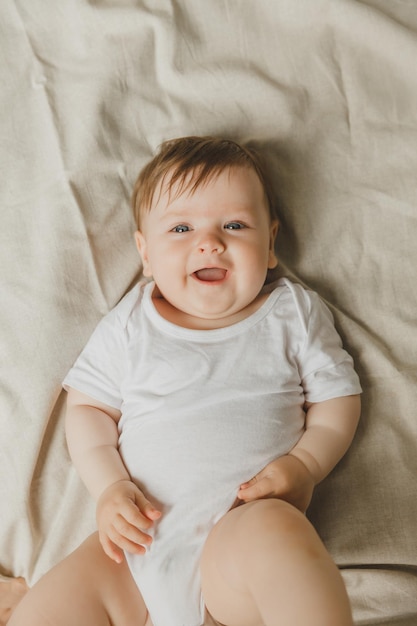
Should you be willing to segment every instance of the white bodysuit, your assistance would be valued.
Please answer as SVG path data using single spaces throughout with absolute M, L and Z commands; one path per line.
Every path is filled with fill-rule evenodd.
M 270 295 L 258 311 L 237 324 L 221 329 L 201 331 L 178 327 L 160 316 L 152 302 L 153 283 L 138 284 L 101 322 L 63 383 L 121 411 L 119 451 L 133 480 L 163 514 L 154 529 L 154 541 L 144 556 L 126 554 L 130 568 L 147 606 L 154 626 L 200 626 L 204 620 L 204 603 L 200 589 L 199 560 L 207 536 L 213 526 L 232 506 L 241 483 L 247 481 L 274 459 L 289 452 L 304 432 L 304 401 L 317 402 L 336 397 L 360 393 L 361 388 L 350 357 L 343 349 L 330 312 L 313 292 L 282 279 L 269 289 Z

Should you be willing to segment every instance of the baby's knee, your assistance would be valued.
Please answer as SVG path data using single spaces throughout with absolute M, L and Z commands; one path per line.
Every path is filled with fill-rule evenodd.
M 257 558 L 274 554 L 284 555 L 293 551 L 300 553 L 310 553 L 319 556 L 325 549 L 315 530 L 304 514 L 290 504 L 278 499 L 265 499 L 243 505 L 241 513 L 236 519 L 234 534 L 237 540 L 236 546 L 245 546 L 244 550 L 248 555 L 252 554 Z
M 277 571 L 285 576 L 294 557 L 299 557 L 295 560 L 304 562 L 319 555 L 324 548 L 311 525 L 303 514 L 291 505 L 283 501 L 275 499 L 264 499 L 241 505 L 233 509 L 223 517 L 213 529 L 206 542 L 201 561 L 202 579 L 209 598 L 212 599 L 213 580 L 236 590 L 242 594 L 251 587 L 253 578 L 260 574 L 263 578 L 270 570 L 276 577 Z
M 243 505 L 241 514 L 237 521 L 237 526 L 240 533 L 257 536 L 262 530 L 262 533 L 282 534 L 287 535 L 302 532 L 310 525 L 307 519 L 300 511 L 290 504 L 284 501 L 272 498 L 259 500 Z
M 284 501 L 276 499 L 263 499 L 242 505 L 229 511 L 214 528 L 207 539 L 203 554 L 203 562 L 206 564 L 213 561 L 224 564 L 231 563 L 238 573 L 243 566 L 260 562 L 264 563 L 269 560 L 284 559 L 294 554 L 310 558 L 322 555 L 325 549 L 315 530 L 305 516 L 297 509 Z

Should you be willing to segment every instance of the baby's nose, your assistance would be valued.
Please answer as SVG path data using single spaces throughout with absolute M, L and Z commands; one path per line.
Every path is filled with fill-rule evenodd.
M 201 238 L 198 245 L 199 251 L 203 253 L 217 253 L 219 254 L 224 251 L 225 247 L 220 237 L 212 233 L 208 234 Z

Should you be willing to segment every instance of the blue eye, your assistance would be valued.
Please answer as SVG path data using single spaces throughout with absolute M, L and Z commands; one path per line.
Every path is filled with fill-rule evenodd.
M 224 228 L 228 230 L 237 230 L 242 229 L 245 227 L 244 224 L 243 224 L 239 222 L 230 222 L 226 224 L 225 224 Z
M 189 231 L 190 229 L 187 225 L 181 224 L 179 224 L 172 229 L 171 232 L 180 233 L 184 233 Z

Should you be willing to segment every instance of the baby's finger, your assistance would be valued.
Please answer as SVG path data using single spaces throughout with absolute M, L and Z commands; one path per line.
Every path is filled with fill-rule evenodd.
M 146 547 L 152 543 L 152 537 L 141 531 L 123 522 L 116 522 L 108 531 L 108 539 L 121 550 L 136 554 L 144 554 L 146 551 Z
M 119 510 L 120 517 L 127 521 L 131 525 L 139 529 L 148 529 L 152 527 L 153 523 L 138 507 L 136 504 L 131 501 L 125 503 L 123 507 Z
M 126 549 L 125 545 L 121 545 L 120 539 L 121 537 L 124 544 L 124 539 L 131 543 L 139 545 L 151 545 L 153 538 L 146 532 L 147 528 L 142 528 L 138 525 L 130 523 L 127 519 L 120 515 L 119 514 L 114 521 L 110 530 L 109 531 L 109 535 L 113 541 L 124 549 Z M 142 516 L 144 524 L 150 522 Z
M 124 555 L 122 550 L 115 544 L 114 544 L 106 534 L 99 532 L 99 539 L 103 549 L 105 553 L 108 557 L 114 561 L 119 564 L 123 562 Z
M 246 502 L 254 501 L 255 500 L 268 497 L 271 493 L 270 482 L 268 478 L 263 478 L 255 477 L 250 481 L 242 485 L 238 492 L 238 498 Z
M 138 492 L 136 499 L 136 503 L 140 510 L 145 516 L 148 520 L 155 521 L 161 517 L 161 512 L 153 506 L 151 502 L 149 502 L 142 492 Z
M 149 518 L 145 511 L 139 508 L 139 504 L 136 504 L 132 501 L 126 501 L 120 509 L 119 512 L 119 518 L 124 520 L 133 527 L 142 531 L 150 529 L 153 526 L 154 520 Z M 149 503 L 149 505 L 155 512 L 159 514 L 155 519 L 160 516 L 160 513 L 154 510 Z

